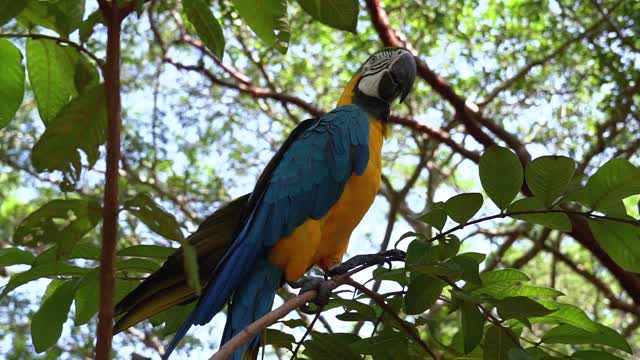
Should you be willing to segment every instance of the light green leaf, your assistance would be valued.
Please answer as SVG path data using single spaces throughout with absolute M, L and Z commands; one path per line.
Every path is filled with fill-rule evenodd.
M 77 199 L 71 200 L 64 200 L 56 199 L 45 204 L 22 221 L 16 229 L 13 238 L 14 243 L 27 246 L 34 247 L 43 244 L 56 244 L 58 257 L 68 254 L 80 239 L 95 227 L 101 218 L 101 209 L 98 201 Z
M 445 211 L 445 204 L 441 202 L 436 203 L 432 204 L 431 209 L 427 211 L 423 214 L 418 217 L 418 221 L 419 220 L 433 226 L 441 231 L 444 227 L 447 219 L 447 215 Z
M 89 38 L 93 32 L 95 27 L 99 23 L 103 23 L 104 21 L 100 9 L 97 9 L 87 17 L 87 19 L 82 22 L 79 27 L 79 38 L 81 43 L 85 43 Z
M 290 38 L 290 33 L 287 10 L 287 0 L 263 0 L 257 2 L 253 0 L 233 0 L 234 7 L 238 13 L 243 19 L 259 37 L 269 45 L 274 45 L 278 51 L 285 55 Z
M 147 257 L 155 258 L 159 258 L 163 259 L 168 257 L 174 253 L 177 249 L 164 246 L 154 245 L 135 245 L 123 249 L 118 251 L 117 255 L 120 256 Z
M 557 323 L 568 324 L 592 332 L 598 332 L 599 329 L 596 323 L 589 318 L 584 311 L 576 306 L 568 304 L 563 304 L 550 300 L 539 300 L 539 303 L 549 310 L 553 310 L 553 312 L 542 317 L 531 318 L 531 323 Z
M 34 1 L 26 1 L 22 0 L 28 4 L 18 18 L 29 27 L 32 23 L 55 31 L 64 37 L 66 37 L 76 29 L 78 28 L 82 21 L 84 15 L 85 5 L 85 0 L 78 0 Z
M 197 253 L 195 247 L 188 242 L 183 240 L 182 245 L 182 250 L 184 261 L 184 269 L 187 279 L 187 283 L 189 287 L 193 289 L 195 293 L 199 296 L 201 292 L 201 283 L 199 277 L 198 266 L 198 260 Z
M 209 50 L 219 58 L 223 57 L 225 42 L 224 34 L 220 25 L 214 16 L 211 10 L 203 0 L 182 0 L 184 10 L 188 19 L 192 24 L 200 38 Z M 262 13 L 257 13 L 253 16 L 266 16 Z M 262 2 L 256 2 L 259 4 Z
M 32 267 L 29 270 L 19 273 L 12 276 L 0 295 L 0 299 L 16 288 L 29 282 L 40 278 L 52 276 L 79 276 L 84 274 L 88 271 L 88 269 L 70 265 L 64 262 L 54 262 Z
M 0 26 L 5 24 L 20 14 L 27 4 L 26 0 L 17 1 L 15 0 L 0 0 Z M 0 83 L 4 84 L 1 80 Z
M 31 336 L 35 351 L 39 353 L 45 351 L 56 343 L 60 336 L 62 331 L 62 327 L 67 318 L 71 304 L 73 300 L 75 281 L 67 281 L 61 285 L 42 303 L 40 308 L 33 316 L 31 320 Z
M 629 224 L 603 219 L 589 219 L 589 224 L 595 238 L 602 248 L 621 266 L 629 271 L 640 272 L 640 227 Z
M 552 288 L 535 286 L 533 285 L 520 285 L 516 286 L 512 286 L 500 293 L 503 297 L 514 296 L 539 297 L 551 297 L 564 296 L 564 293 Z
M 500 283 L 509 282 L 516 282 L 529 281 L 530 279 L 527 275 L 520 271 L 515 269 L 501 269 L 497 270 L 486 272 L 480 274 L 482 281 L 485 285 L 496 282 L 502 282 Z
M 178 222 L 173 215 L 169 213 L 160 206 L 156 204 L 149 194 L 145 193 L 141 193 L 130 199 L 125 201 L 123 205 L 125 209 L 135 216 L 153 231 L 158 234 L 168 239 L 176 241 L 180 241 L 184 240 L 184 236 L 180 230 Z
M 598 328 L 598 332 L 592 332 L 570 325 L 564 324 L 556 327 L 550 330 L 542 337 L 542 341 L 549 344 L 596 344 L 610 346 L 632 354 L 632 350 L 625 338 L 614 330 L 606 326 L 599 324 L 595 324 Z
M 580 360 L 623 360 L 623 359 L 608 352 L 603 351 L 599 350 L 583 350 L 575 352 L 571 355 L 571 359 Z
M 599 168 L 593 176 L 589 180 L 585 188 L 580 191 L 579 201 L 589 208 L 606 213 L 610 213 L 609 209 L 615 209 L 617 204 L 623 199 L 632 195 L 640 194 L 640 170 L 628 161 L 620 158 L 616 158 L 609 161 Z M 619 215 L 612 212 L 611 215 Z
M 553 213 L 539 213 L 512 215 L 509 216 L 517 219 L 549 227 L 549 228 L 567 232 L 571 231 L 572 227 L 571 223 L 567 215 L 563 213 L 555 212 Z M 533 212 L 546 210 L 545 206 L 540 199 L 534 197 L 519 199 L 511 205 L 506 213 L 511 213 L 533 211 Z
M 527 165 L 525 174 L 528 187 L 537 198 L 541 200 L 546 207 L 550 207 L 557 198 L 563 195 L 572 179 L 575 171 L 575 163 L 572 159 L 562 156 L 543 156 L 532 161 Z
M 9 248 L 0 248 L 0 267 L 4 267 L 19 264 L 25 264 L 30 265 L 34 259 L 34 255 L 30 252 L 26 251 L 13 247 Z
M 78 243 L 67 253 L 61 253 L 61 250 L 56 246 L 51 247 L 38 255 L 32 263 L 33 266 L 37 266 L 48 262 L 52 262 L 64 259 L 82 259 L 99 260 L 100 250 L 100 246 L 90 243 Z
M 466 193 L 457 195 L 447 200 L 444 207 L 447 215 L 456 222 L 463 224 L 473 217 L 481 207 L 483 203 L 483 198 L 481 194 L 477 193 Z
M 534 300 L 523 296 L 517 296 L 513 297 L 506 297 L 496 303 L 498 315 L 504 320 L 513 319 L 519 320 L 525 324 L 529 324 L 530 323 L 526 320 L 531 317 L 536 317 L 545 316 L 553 312 Z
M 281 331 L 274 329 L 266 329 L 263 335 L 263 345 L 270 345 L 276 348 L 286 348 L 290 350 L 292 349 L 292 344 L 296 342 L 295 337 L 291 335 Z
M 22 55 L 19 49 L 6 39 L 0 39 L 0 67 L 2 70 L 0 73 L 0 100 L 0 129 L 4 128 L 15 115 L 22 102 L 24 94 L 25 71 L 22 62 Z M 0 1 L 0 14 L 2 14 L 3 3 Z
M 100 84 L 89 89 L 66 105 L 50 123 L 45 132 L 36 143 L 32 151 L 32 163 L 38 172 L 60 170 L 64 176 L 63 188 L 73 188 L 79 179 L 82 170 L 80 149 L 86 154 L 89 167 L 93 166 L 99 157 L 99 146 L 105 142 L 106 114 L 104 87 Z
M 480 180 L 483 188 L 492 201 L 502 210 L 506 209 L 517 194 L 521 188 L 524 176 L 522 166 L 517 156 L 510 150 L 506 148 L 495 145 L 488 148 L 481 157 L 479 163 Z
M 406 295 L 404 299 L 406 313 L 411 315 L 416 314 L 420 314 L 433 306 L 442 292 L 443 288 L 447 285 L 444 281 L 434 276 L 426 274 L 411 273 L 410 280 Z
M 75 65 L 68 55 L 65 49 L 54 41 L 46 39 L 27 39 L 26 47 L 27 61 L 27 65 L 30 82 L 33 89 L 40 117 L 45 125 L 48 126 L 54 118 L 76 93 L 74 82 L 74 69 Z
M 517 336 L 509 329 L 501 327 L 495 325 L 491 325 L 486 329 L 483 356 L 483 360 L 509 360 L 509 352 L 513 349 L 519 349 L 521 348 L 517 340 Z
M 99 284 L 97 276 L 90 276 L 90 279 L 85 280 L 84 278 L 79 281 L 83 282 L 78 287 L 75 293 L 74 298 L 75 310 L 74 325 L 79 326 L 88 323 L 95 314 L 97 313 L 99 305 Z
M 358 20 L 359 7 L 358 0 L 297 0 L 302 8 L 315 19 L 329 26 L 337 29 L 349 31 L 355 34 Z
M 476 304 L 464 301 L 461 306 L 461 323 L 463 338 L 463 347 L 465 355 L 472 352 L 481 341 L 482 339 L 484 329 L 485 317 Z

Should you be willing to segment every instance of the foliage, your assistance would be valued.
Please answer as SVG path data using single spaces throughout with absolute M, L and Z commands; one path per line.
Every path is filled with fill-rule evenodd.
M 344 83 L 374 45 L 370 41 L 383 25 L 404 31 L 420 55 L 449 80 L 457 92 L 479 100 L 480 110 L 472 125 L 464 122 L 458 99 L 424 78 L 399 116 L 407 126 L 390 135 L 382 194 L 388 202 L 388 231 L 366 222 L 386 251 L 399 229 L 407 230 L 394 245 L 406 250 L 406 259 L 392 268 L 378 267 L 367 273 L 386 306 L 373 302 L 371 294 L 351 289 L 337 293 L 319 315 L 327 324 L 322 332 L 302 319 L 288 319 L 267 330 L 264 341 L 283 357 L 295 352 L 312 359 L 426 358 L 430 351 L 461 359 L 617 359 L 637 355 L 640 294 L 633 293 L 640 262 L 640 169 L 638 165 L 638 47 L 638 5 L 632 2 L 584 4 L 513 2 L 490 2 L 483 5 L 460 2 L 385 2 L 392 22 L 379 22 L 371 12 L 377 2 L 300 0 L 242 1 L 185 0 L 162 2 L 133 1 L 139 17 L 128 16 L 124 24 L 123 57 L 124 120 L 120 218 L 122 229 L 116 265 L 116 300 L 123 297 L 174 252 L 164 243 L 148 243 L 151 237 L 180 243 L 190 286 L 199 291 L 198 258 L 183 234 L 218 205 L 251 186 L 273 149 L 302 117 L 330 109 Z M 9 269 L 0 300 L 2 309 L 27 301 L 21 324 L 30 323 L 30 347 L 25 352 L 78 355 L 92 352 L 99 289 L 98 268 L 103 158 L 107 122 L 102 53 L 105 49 L 105 21 L 93 2 L 62 0 L 53 2 L 0 0 L 0 47 L 0 136 L 7 140 L 0 147 L 0 266 Z M 178 306 L 141 325 L 145 340 L 171 336 L 193 307 Z M 2 317 L 0 325 L 19 357 L 21 330 L 16 322 Z M 41 299 L 31 301 L 21 289 L 50 280 Z M 485 143 L 472 126 L 479 126 L 510 147 Z M 433 117 L 440 119 L 434 130 L 411 121 Z M 518 143 L 531 153 L 546 154 L 531 160 L 523 156 Z M 68 338 L 62 335 L 66 320 L 74 319 Z M 415 203 L 423 203 L 425 212 L 412 211 Z M 522 246 L 528 238 L 534 243 L 530 250 Z M 307 325 L 310 337 L 299 335 Z

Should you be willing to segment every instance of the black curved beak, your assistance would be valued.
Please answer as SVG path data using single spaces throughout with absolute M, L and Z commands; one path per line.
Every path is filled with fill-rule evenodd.
M 394 61 L 390 68 L 390 74 L 394 81 L 400 88 L 400 103 L 402 103 L 411 90 L 416 77 L 416 63 L 413 56 L 408 52 L 402 55 Z

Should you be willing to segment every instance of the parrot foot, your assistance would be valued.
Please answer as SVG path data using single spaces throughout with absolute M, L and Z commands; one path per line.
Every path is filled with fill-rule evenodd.
M 328 275 L 331 276 L 342 275 L 359 266 L 367 266 L 389 264 L 390 267 L 392 261 L 401 261 L 405 259 L 406 254 L 404 251 L 396 249 L 389 250 L 374 254 L 357 255 L 348 260 L 328 270 Z
M 303 276 L 297 280 L 288 283 L 291 287 L 296 289 L 300 288 L 299 294 L 314 290 L 317 290 L 318 294 L 313 301 L 318 307 L 322 307 L 328 304 L 331 293 L 331 289 L 329 287 L 326 279 L 319 277 L 307 276 Z

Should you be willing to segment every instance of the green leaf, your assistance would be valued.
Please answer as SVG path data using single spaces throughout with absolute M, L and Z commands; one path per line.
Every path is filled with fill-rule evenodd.
M 74 77 L 74 64 L 63 47 L 52 40 L 44 39 L 27 39 L 26 45 L 27 65 L 30 83 L 33 89 L 40 117 L 45 125 L 48 126 L 54 118 L 76 93 L 75 85 L 73 81 Z
M 550 330 L 542 337 L 542 341 L 549 344 L 596 344 L 609 346 L 632 354 L 632 350 L 625 338 L 614 330 L 606 326 L 597 323 L 598 332 L 591 332 L 571 325 L 563 324 Z
M 589 180 L 585 188 L 580 191 L 580 202 L 584 205 L 592 209 L 613 215 L 619 215 L 621 214 L 610 213 L 610 209 L 614 208 L 621 200 L 632 195 L 640 194 L 640 170 L 628 161 L 620 158 L 616 158 L 609 161 L 599 168 L 593 176 Z
M 481 207 L 483 203 L 483 198 L 481 194 L 477 193 L 466 193 L 457 195 L 447 200 L 444 207 L 447 215 L 460 224 L 466 223 L 469 219 L 473 217 Z
M 402 286 L 408 285 L 407 271 L 406 268 L 402 268 L 394 269 L 390 270 L 385 267 L 378 267 L 373 272 L 373 278 L 377 280 L 382 281 L 387 280 L 396 282 Z
M 233 0 L 234 7 L 238 13 L 256 34 L 260 38 L 269 45 L 274 45 L 277 50 L 284 54 L 286 53 L 290 37 L 290 32 L 287 11 L 287 4 L 286 0 L 263 0 L 257 2 L 253 0 Z
M 90 243 L 78 243 L 67 253 L 61 254 L 60 249 L 56 246 L 51 247 L 38 255 L 33 262 L 32 265 L 37 266 L 48 262 L 52 262 L 64 259 L 82 259 L 99 260 L 100 250 L 100 246 Z
M 507 297 L 497 302 L 496 306 L 498 314 L 503 320 L 516 319 L 529 326 L 528 317 L 536 317 L 545 316 L 553 312 L 534 300 L 528 298 L 523 296 L 516 296 L 514 297 Z
M 35 351 L 39 353 L 45 351 L 56 343 L 61 334 L 63 325 L 67 318 L 71 304 L 73 300 L 75 281 L 67 281 L 58 287 L 42 304 L 39 310 L 33 316 L 31 320 L 31 336 Z
M 116 263 L 116 271 L 128 271 L 141 272 L 152 273 L 156 271 L 160 266 L 157 262 L 150 260 L 139 258 L 128 258 L 130 259 L 118 260 Z
M 25 70 L 22 64 L 22 55 L 19 49 L 6 39 L 0 39 L 0 68 L 3 68 L 0 72 L 0 100 L 0 129 L 4 128 L 15 115 L 22 102 L 24 94 Z M 2 7 L 10 6 L 0 2 L 0 19 L 2 16 Z M 15 0 L 11 3 L 17 3 Z
M 464 301 L 461 306 L 461 323 L 463 338 L 463 345 L 464 353 L 467 354 L 473 351 L 481 341 L 482 339 L 484 329 L 485 317 L 475 303 L 468 302 Z
M 195 247 L 188 242 L 183 240 L 182 250 L 184 261 L 184 269 L 187 279 L 187 283 L 189 287 L 193 289 L 195 293 L 199 296 L 201 292 L 201 283 L 199 278 L 198 265 L 198 260 L 197 253 Z
M 290 320 L 278 321 L 281 323 L 291 329 L 299 327 L 307 327 L 308 324 L 302 319 L 288 319 Z
M 511 349 L 519 349 L 521 348 L 517 340 L 517 336 L 509 329 L 492 325 L 487 328 L 485 335 L 483 358 L 486 360 L 509 360 L 508 354 Z
M 510 215 L 512 217 L 521 220 L 536 224 L 539 224 L 547 227 L 565 232 L 570 232 L 572 228 L 571 222 L 566 214 L 553 212 L 555 213 L 541 213 Z M 507 213 L 534 211 L 544 211 L 547 209 L 540 199 L 533 197 L 519 199 L 511 205 L 508 210 Z
M 525 175 L 527 184 L 529 188 L 536 197 L 541 200 L 546 207 L 550 207 L 557 198 L 564 194 L 573 177 L 575 170 L 575 163 L 572 159 L 562 156 L 543 156 L 532 161 L 527 165 Z
M 166 321 L 162 331 L 163 336 L 167 336 L 176 332 L 186 319 L 193 311 L 197 303 L 195 301 L 187 305 L 175 306 L 171 308 L 165 312 L 166 316 Z
M 619 265 L 629 271 L 640 272 L 640 228 L 634 225 L 603 219 L 589 219 L 589 224 L 595 238 L 600 245 Z
M 73 187 L 79 179 L 82 170 L 80 150 L 85 153 L 90 167 L 92 167 L 99 158 L 99 147 L 105 140 L 106 114 L 104 88 L 101 84 L 89 89 L 66 105 L 60 111 L 47 127 L 45 132 L 36 143 L 32 151 L 32 163 L 38 172 L 60 170 L 64 176 L 64 187 Z
M 521 188 L 524 176 L 522 166 L 517 156 L 510 150 L 506 148 L 495 145 L 488 148 L 481 157 L 479 163 L 479 170 L 481 183 L 483 188 L 491 200 L 502 210 L 506 209 L 517 194 Z
M 134 245 L 118 251 L 117 255 L 120 256 L 145 257 L 155 258 L 159 258 L 163 259 L 168 257 L 174 253 L 177 249 L 169 247 L 156 245 Z
M 74 299 L 75 303 L 75 310 L 74 325 L 79 326 L 88 323 L 98 310 L 99 300 L 99 284 L 97 276 L 86 275 L 91 278 L 86 280 L 82 279 L 75 293 Z
M 349 360 L 361 360 L 360 355 L 352 350 L 351 351 L 350 345 L 361 339 L 359 336 L 349 333 L 338 333 L 326 334 L 314 331 L 312 334 L 312 339 L 303 342 L 304 348 L 303 354 L 312 359 L 317 360 L 330 360 L 334 359 Z
M 361 339 L 351 344 L 350 348 L 359 354 L 370 355 L 375 359 L 406 359 L 408 356 L 407 351 L 408 339 L 405 333 L 386 331 L 379 335 L 367 338 Z
M 508 359 L 511 360 L 536 360 L 537 358 L 531 355 L 527 352 L 522 349 L 514 348 L 513 348 L 509 350 L 508 355 Z
M 33 247 L 48 243 L 56 244 L 58 250 L 57 255 L 61 256 L 69 253 L 79 240 L 96 226 L 101 218 L 101 211 L 99 203 L 93 200 L 77 200 L 53 200 L 45 204 L 22 221 L 17 228 L 13 237 L 14 243 Z
M 55 31 L 64 37 L 66 37 L 77 28 L 81 23 L 84 15 L 85 5 L 85 0 L 57 0 L 55 1 L 24 1 L 28 4 L 19 17 L 22 21 L 28 24 L 35 24 Z
M 64 262 L 54 262 L 36 266 L 32 266 L 29 270 L 16 274 L 12 276 L 0 295 L 0 299 L 16 288 L 29 282 L 40 278 L 52 276 L 79 276 L 84 274 L 90 270 L 87 269 L 71 265 Z
M 599 329 L 596 323 L 589 318 L 583 310 L 574 305 L 557 303 L 557 302 L 549 300 L 539 300 L 539 303 L 549 310 L 553 310 L 553 312 L 542 317 L 532 318 L 530 322 L 543 323 L 557 323 L 568 324 L 592 332 L 598 332 Z
M 192 24 L 200 38 L 209 50 L 219 58 L 223 57 L 225 42 L 224 34 L 220 25 L 214 16 L 211 10 L 203 0 L 182 0 L 184 10 L 188 19 Z M 257 13 L 253 16 L 266 16 L 262 13 Z
M 27 4 L 27 1 L 23 0 L 22 1 L 10 0 L 0 0 L 0 26 L 5 24 L 20 14 Z M 0 83 L 4 84 L 5 83 L 0 80 Z
M 529 281 L 530 279 L 527 275 L 520 271 L 515 269 L 500 269 L 482 273 L 481 272 L 480 276 L 484 285 L 497 282 L 516 282 Z
M 582 360 L 623 360 L 623 359 L 612 354 L 611 353 L 599 350 L 583 350 L 575 352 L 571 355 L 571 359 Z
M 424 274 L 411 273 L 409 286 L 405 298 L 405 310 L 408 315 L 420 314 L 433 306 L 442 292 L 443 288 L 447 285 L 444 281 L 432 275 Z
M 552 288 L 535 286 L 533 285 L 520 285 L 516 286 L 512 286 L 502 292 L 501 293 L 502 297 L 513 297 L 517 296 L 534 297 L 551 297 L 564 296 L 564 293 Z
M 4 267 L 19 264 L 25 264 L 30 265 L 34 259 L 34 255 L 30 252 L 26 251 L 13 247 L 9 248 L 0 248 L 0 267 Z
M 447 215 L 445 211 L 445 204 L 441 202 L 437 202 L 432 204 L 431 208 L 423 214 L 418 217 L 418 220 L 426 223 L 433 226 L 442 232 L 447 219 Z
M 180 230 L 179 225 L 174 216 L 155 203 L 149 194 L 145 193 L 140 193 L 133 198 L 125 201 L 123 205 L 125 209 L 138 218 L 154 232 L 168 239 L 176 241 L 182 241 L 184 237 Z
M 479 264 L 484 258 L 481 259 L 475 255 L 471 255 L 467 253 L 463 253 L 452 258 L 448 261 L 457 264 L 462 270 L 461 279 L 470 284 L 481 286 L 482 285 L 482 281 L 479 275 Z
M 357 0 L 298 0 L 298 2 L 305 11 L 315 19 L 329 26 L 337 29 L 349 31 L 355 34 L 358 20 L 359 5 Z
M 292 351 L 292 344 L 296 342 L 295 337 L 291 335 L 281 331 L 274 329 L 266 329 L 263 335 L 263 345 L 270 345 L 276 348 L 286 348 Z
M 99 23 L 103 23 L 104 21 L 100 9 L 97 9 L 87 17 L 87 19 L 82 22 L 79 27 L 79 38 L 81 43 L 85 43 L 89 38 L 93 32 L 95 27 Z

